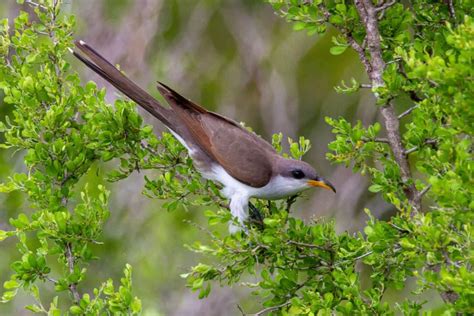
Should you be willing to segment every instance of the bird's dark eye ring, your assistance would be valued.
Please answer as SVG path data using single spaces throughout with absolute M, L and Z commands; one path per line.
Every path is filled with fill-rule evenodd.
M 292 176 L 296 179 L 301 179 L 305 177 L 305 175 L 302 170 L 296 169 L 298 170 L 293 170 L 292 172 Z

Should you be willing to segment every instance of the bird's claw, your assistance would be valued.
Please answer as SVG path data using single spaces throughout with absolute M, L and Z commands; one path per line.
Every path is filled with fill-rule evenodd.
M 249 222 L 251 225 L 255 225 L 259 230 L 263 230 L 264 226 L 263 219 L 264 221 L 264 218 L 262 214 L 258 208 L 254 206 L 251 202 L 248 203 L 249 211 Z

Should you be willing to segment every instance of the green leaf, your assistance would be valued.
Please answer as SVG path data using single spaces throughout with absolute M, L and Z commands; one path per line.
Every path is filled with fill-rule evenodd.
M 348 46 L 334 46 L 330 48 L 330 53 L 333 55 L 339 55 L 345 52 Z
M 377 184 L 370 185 L 368 189 L 369 191 L 374 193 L 379 192 L 383 190 L 383 187 L 382 186 Z

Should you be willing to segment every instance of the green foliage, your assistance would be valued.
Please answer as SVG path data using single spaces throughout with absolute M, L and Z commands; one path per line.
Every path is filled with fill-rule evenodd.
M 280 201 L 251 201 L 264 216 L 263 225 L 248 224 L 247 231 L 232 235 L 221 231 L 232 220 L 218 184 L 202 180 L 182 146 L 168 132 L 156 139 L 150 126 L 145 127 L 132 102 L 117 100 L 113 107 L 105 103 L 105 89 L 99 90 L 92 81 L 83 86 L 68 61 L 75 18 L 60 14 L 60 3 L 40 0 L 34 8 L 34 18 L 23 11 L 12 23 L 2 19 L 0 26 L 0 87 L 4 93 L 4 102 L 15 109 L 0 127 L 5 140 L 1 146 L 24 154 L 26 172 L 12 175 L 8 182 L 0 185 L 0 192 L 21 191 L 27 196 L 30 207 L 10 220 L 10 230 L 0 231 L 0 239 L 17 238 L 18 259 L 11 263 L 12 275 L 4 285 L 2 301 L 9 302 L 21 290 L 30 294 L 37 303 L 25 307 L 32 312 L 55 315 L 140 314 L 142 304 L 132 293 L 131 267 L 127 264 L 118 290 L 109 279 L 87 294 L 82 285 L 88 274 L 87 267 L 95 258 L 93 245 L 101 245 L 103 227 L 109 215 L 108 192 L 103 184 L 92 187 L 79 181 L 96 166 L 112 160 L 119 166 L 104 176 L 110 181 L 120 181 L 139 169 L 153 169 L 155 174 L 146 177 L 145 192 L 148 196 L 167 200 L 163 207 L 169 210 L 191 206 L 205 206 L 209 227 L 198 227 L 209 237 L 207 242 L 196 242 L 188 246 L 192 251 L 214 259 L 206 263 L 199 263 L 183 276 L 189 287 L 203 298 L 209 296 L 213 280 L 225 285 L 241 284 L 253 289 L 264 308 L 259 314 L 270 312 L 283 315 L 316 315 L 419 314 L 425 307 L 418 295 L 428 290 L 436 290 L 445 299 L 441 310 L 447 314 L 474 313 L 474 285 L 472 241 L 474 216 L 472 144 L 473 124 L 473 58 L 474 22 L 470 16 L 472 9 L 467 1 L 459 1 L 450 9 L 449 2 L 414 1 L 409 7 L 401 3 L 375 2 L 381 42 L 381 54 L 386 66 L 383 72 L 383 85 L 351 83 L 338 88 L 337 92 L 356 93 L 361 87 L 372 86 L 380 108 L 394 103 L 397 109 L 411 107 L 400 119 L 403 153 L 417 177 L 404 177 L 390 140 L 383 138 L 383 124 L 375 122 L 369 126 L 350 122 L 344 118 L 327 118 L 326 122 L 332 126 L 335 139 L 329 146 L 328 159 L 371 177 L 370 191 L 381 195 L 399 211 L 388 221 L 377 220 L 367 209 L 368 224 L 360 234 L 336 233 L 334 221 L 322 219 L 305 222 L 290 215 L 296 196 Z M 333 1 L 268 0 L 276 12 L 293 24 L 295 30 L 303 30 L 310 34 L 323 33 L 330 27 L 337 30 L 330 53 L 338 56 L 351 48 L 362 49 L 362 62 L 370 62 L 373 57 L 365 41 L 366 31 L 355 4 Z M 285 156 L 300 159 L 310 148 L 310 142 L 303 138 L 289 141 L 289 153 L 283 152 L 283 134 L 275 134 L 272 145 Z M 413 298 L 392 305 L 383 298 L 388 289 L 403 290 L 409 278 L 417 281 Z M 416 185 L 418 199 L 425 198 L 423 209 L 416 209 L 407 191 L 410 185 Z M 49 298 L 39 290 L 45 286 L 54 287 L 55 297 Z M 252 283 L 242 283 L 249 275 L 258 280 Z
M 35 298 L 36 304 L 26 307 L 33 312 L 58 315 L 68 310 L 74 314 L 120 313 L 127 311 L 131 314 L 137 314 L 140 310 L 140 301 L 131 295 L 131 267 L 127 266 L 121 287 L 115 291 L 111 280 L 103 284 L 92 297 L 87 294 L 81 295 L 80 285 L 86 276 L 88 263 L 95 258 L 91 246 L 100 243 L 103 227 L 110 213 L 107 206 L 108 193 L 102 184 L 90 191 L 86 185 L 78 188 L 78 181 L 98 162 L 118 158 L 123 159 L 121 172 L 130 171 L 130 165 L 147 158 L 141 143 L 159 143 L 152 134 L 150 127 L 141 128 L 141 119 L 135 111 L 133 103 L 117 102 L 114 109 L 104 102 L 105 90 L 98 90 L 93 82 L 81 87 L 77 73 L 70 71 L 70 64 L 66 61 L 72 42 L 71 34 L 75 24 L 74 17 L 61 15 L 59 2 L 41 1 L 35 6 L 34 17 L 21 11 L 10 30 L 9 20 L 1 20 L 1 40 L 0 87 L 4 93 L 4 102 L 14 107 L 12 114 L 0 127 L 5 140 L 1 147 L 23 152 L 27 172 L 13 175 L 8 182 L 0 186 L 1 192 L 22 191 L 29 199 L 30 209 L 10 220 L 11 230 L 0 232 L 0 239 L 17 237 L 20 259 L 11 264 L 12 274 L 10 280 L 4 283 L 3 303 L 12 300 L 21 288 Z M 44 304 L 44 297 L 40 297 L 38 284 L 48 282 L 58 294 L 48 304 Z M 61 292 L 69 292 L 69 297 Z
M 272 312 L 284 315 L 377 314 L 418 314 L 426 302 L 414 299 L 391 305 L 382 299 L 387 289 L 403 289 L 409 277 L 417 281 L 416 296 L 431 288 L 439 292 L 445 302 L 443 309 L 446 313 L 472 313 L 474 276 L 472 272 L 473 172 L 472 154 L 473 90 L 473 22 L 468 2 L 460 1 L 451 9 L 449 3 L 417 1 L 409 8 L 400 3 L 375 3 L 382 41 L 380 49 L 386 67 L 383 73 L 384 84 L 373 88 L 379 106 L 396 103 L 406 108 L 407 98 L 412 108 L 400 116 L 403 155 L 417 172 L 417 177 L 404 178 L 390 139 L 381 137 L 383 127 L 377 122 L 365 128 L 360 121 L 353 125 L 344 118 L 325 118 L 337 137 L 329 146 L 328 160 L 351 167 L 353 171 L 372 176 L 371 192 L 379 193 L 399 211 L 388 223 L 373 218 L 367 210 L 369 220 L 363 234 L 336 234 L 333 223 L 323 221 L 303 222 L 289 216 L 291 202 L 256 203 L 265 216 L 263 230 L 251 229 L 247 234 L 224 237 L 211 229 L 211 245 L 196 244 L 191 247 L 194 251 L 219 258 L 220 266 L 198 264 L 186 276 L 192 290 L 200 290 L 200 297 L 209 295 L 211 279 L 224 284 L 234 284 L 242 280 L 244 273 L 250 273 L 260 280 L 255 283 L 244 283 L 263 299 L 264 309 L 259 313 Z M 332 55 L 340 55 L 353 46 L 371 71 L 372 53 L 365 42 L 366 32 L 355 4 L 325 1 L 269 0 L 276 12 L 293 24 L 295 30 L 305 30 L 309 34 L 324 33 L 329 25 L 340 32 L 333 39 Z M 363 86 L 352 78 L 351 87 L 344 84 L 335 90 L 342 93 L 355 93 Z M 208 211 L 207 216 L 211 225 L 228 220 L 223 211 L 216 213 Z M 361 265 L 370 272 L 370 286 L 362 286 L 361 274 L 356 267 Z M 413 200 L 426 198 L 424 212 L 414 208 Z M 281 134 L 273 137 L 274 147 L 281 153 Z M 407 187 L 415 184 L 417 197 L 410 197 Z

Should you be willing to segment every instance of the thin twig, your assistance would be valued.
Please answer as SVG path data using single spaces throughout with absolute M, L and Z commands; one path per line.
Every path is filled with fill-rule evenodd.
M 242 308 L 238 303 L 237 306 L 237 307 L 240 312 L 241 312 L 242 316 L 245 316 L 246 315 Z
M 279 305 L 268 307 L 254 314 L 249 314 L 255 316 L 260 316 L 275 310 L 277 310 L 290 304 L 290 301 L 288 301 Z
M 375 8 L 375 12 L 382 12 L 384 11 L 395 4 L 397 1 L 395 0 L 391 0 L 393 1 L 386 2 L 379 6 Z
M 45 279 L 53 283 L 53 284 L 57 284 L 58 281 L 48 276 L 44 276 Z
M 406 156 L 416 151 L 421 147 L 419 146 L 415 146 L 411 148 L 404 151 L 404 153 Z M 426 139 L 423 143 L 422 145 L 435 145 L 437 144 L 437 140 L 435 139 Z
M 26 0 L 25 3 L 34 7 L 37 7 L 41 9 L 42 10 L 47 11 L 48 9 L 47 7 L 41 4 L 28 0 Z
M 372 254 L 374 252 L 372 251 L 368 251 L 368 252 L 361 255 L 355 258 L 354 257 L 354 261 L 356 261 L 364 258 Z
M 372 89 L 372 85 L 370 84 L 360 84 L 359 87 L 362 88 Z
M 420 199 L 422 197 L 431 189 L 432 185 L 430 184 L 428 184 L 424 189 L 420 191 L 418 195 Z
M 390 227 L 391 226 L 400 232 L 406 233 L 409 232 L 409 231 L 396 225 L 391 222 L 389 222 Z
M 305 243 L 295 241 L 291 240 L 290 240 L 286 243 L 288 244 L 292 244 L 297 246 L 309 248 L 313 248 L 327 251 L 330 250 L 326 248 L 318 245 Z
M 377 137 L 372 139 L 370 138 L 362 137 L 361 140 L 365 142 L 374 142 L 390 144 L 389 140 L 386 138 L 379 138 Z
M 367 73 L 371 72 L 371 66 L 369 61 L 366 56 L 364 48 L 353 38 L 351 34 L 347 34 L 348 43 L 349 43 L 354 50 L 358 53 L 359 57 L 359 58 L 363 64 Z M 372 84 L 371 87 L 372 89 Z
M 419 146 L 415 146 L 411 148 L 404 151 L 404 155 L 406 155 L 406 156 L 418 150 L 419 148 Z
M 398 120 L 399 120 L 404 117 L 408 115 L 413 111 L 419 107 L 419 105 L 416 105 L 412 107 L 402 113 L 398 115 Z

